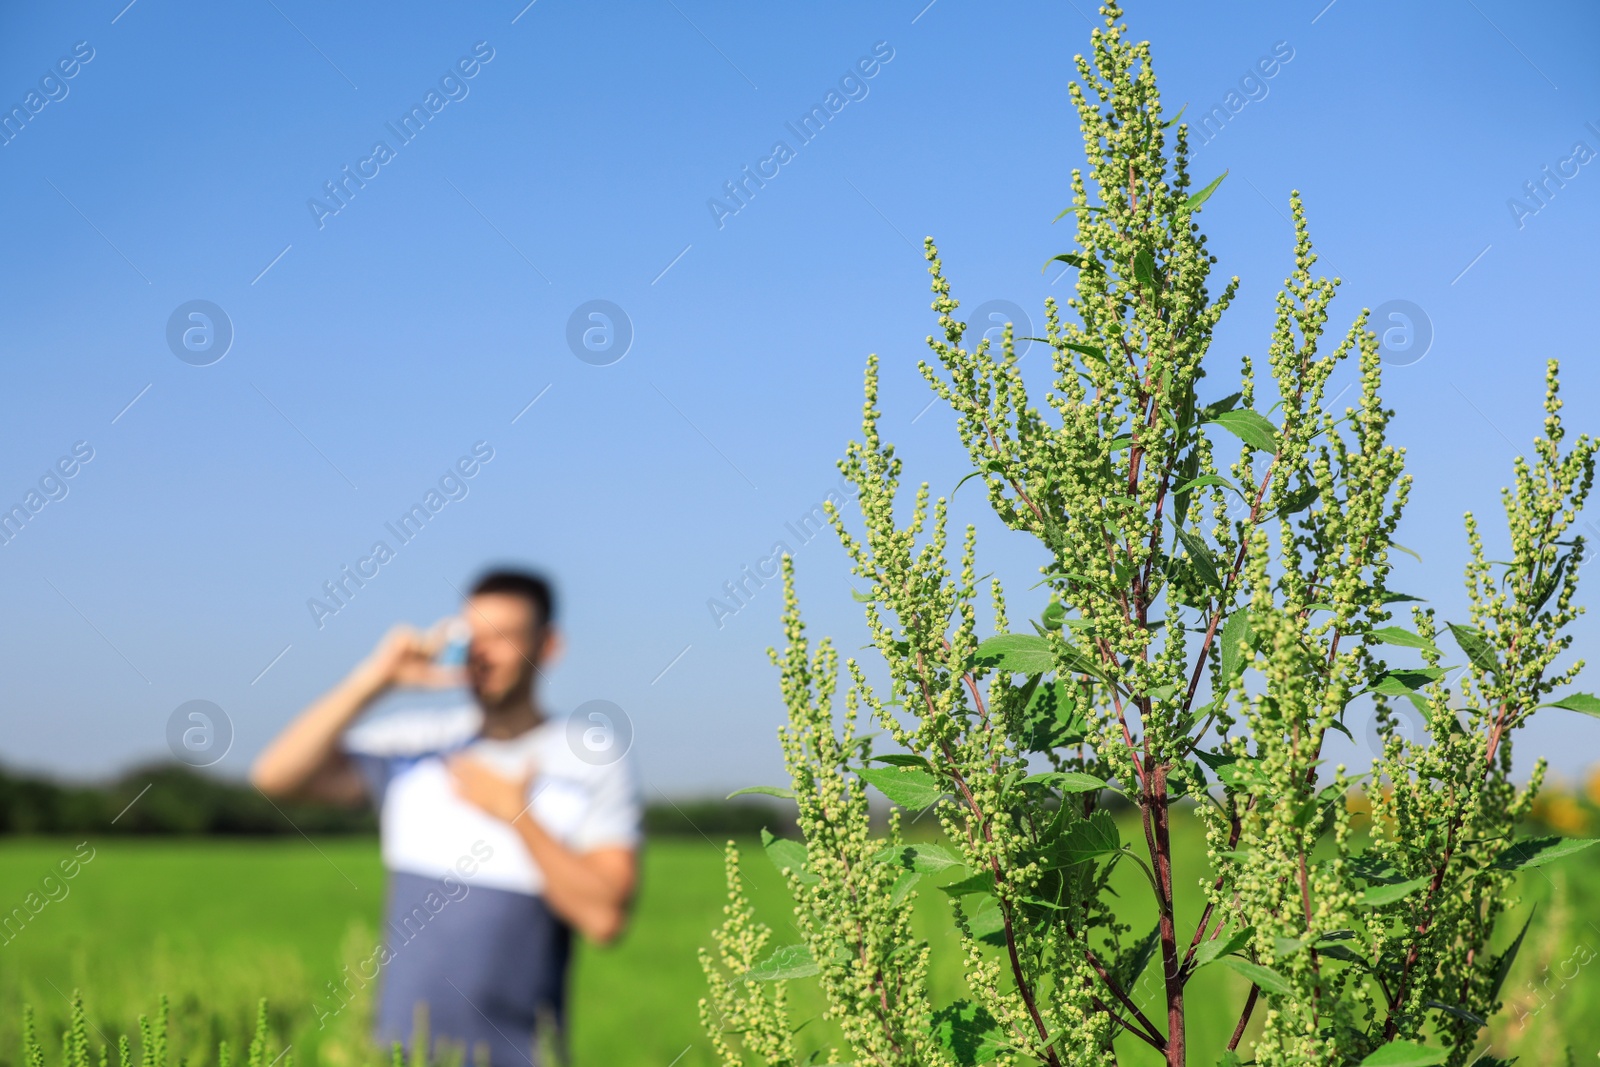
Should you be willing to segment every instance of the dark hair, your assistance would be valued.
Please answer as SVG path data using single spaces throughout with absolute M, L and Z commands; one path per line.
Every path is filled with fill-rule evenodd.
M 537 612 L 539 625 L 548 625 L 555 619 L 555 602 L 553 590 L 548 580 L 539 574 L 518 569 L 496 568 L 483 573 L 472 586 L 470 595 L 505 594 L 521 597 L 533 605 Z

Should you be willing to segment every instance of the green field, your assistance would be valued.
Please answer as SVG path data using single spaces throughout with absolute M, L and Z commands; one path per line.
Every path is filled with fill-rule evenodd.
M 214 1065 L 216 1040 L 226 1036 L 238 1054 L 260 996 L 270 998 L 276 1055 L 288 1043 L 297 1062 L 350 1067 L 373 1062 L 358 1001 L 319 1031 L 316 1008 L 337 1005 L 325 989 L 345 961 L 371 953 L 383 899 L 383 871 L 372 839 L 173 840 L 112 838 L 93 841 L 94 857 L 9 943 L 0 944 L 0 1065 L 19 1064 L 21 1004 L 35 1006 L 53 1064 L 72 992 L 81 991 L 89 1011 L 93 1045 L 136 1031 L 136 1019 L 166 993 L 173 1003 L 173 1063 Z M 714 1062 L 695 1015 L 703 985 L 695 955 L 720 919 L 725 895 L 720 847 L 700 838 L 668 838 L 649 844 L 639 905 L 629 935 L 612 949 L 581 949 L 574 981 L 573 1052 L 577 1065 L 696 1067 Z M 1540 912 L 1505 990 L 1509 1008 L 1482 1037 L 1501 1055 L 1517 1054 L 1525 1067 L 1565 1063 L 1568 1045 L 1576 1062 L 1592 1062 L 1600 1051 L 1600 967 L 1589 966 L 1600 948 L 1600 857 L 1585 853 L 1550 873 L 1531 872 L 1518 918 L 1537 900 Z M 0 843 L 0 908 L 9 913 L 60 860 L 72 856 L 77 841 L 14 839 Z M 1197 983 L 1190 1028 L 1197 1049 L 1220 1048 L 1236 1018 L 1244 988 L 1228 985 L 1232 973 Z M 935 894 L 921 894 L 920 932 L 935 942 L 934 994 L 941 1003 L 964 995 L 957 956 L 937 949 L 947 938 Z M 787 891 L 756 846 L 745 857 L 753 901 L 786 944 Z M 1178 837 L 1178 869 L 1195 873 L 1200 841 L 1192 826 Z M 798 1025 L 819 1007 L 807 982 L 795 982 L 793 1018 Z M 1143 929 L 1148 911 L 1131 865 L 1125 894 Z M 1124 1036 L 1122 1062 L 1143 1063 L 1146 1049 Z M 827 1035 L 819 1023 L 802 1034 L 815 1042 Z M 1191 905 L 1178 916 L 1191 930 L 1197 914 Z

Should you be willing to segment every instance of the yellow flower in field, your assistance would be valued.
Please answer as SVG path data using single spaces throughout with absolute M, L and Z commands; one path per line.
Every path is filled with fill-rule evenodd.
M 1587 813 L 1570 792 L 1563 790 L 1550 792 L 1540 797 L 1534 807 L 1534 814 L 1555 829 L 1571 834 L 1581 833 L 1587 829 L 1589 820 Z

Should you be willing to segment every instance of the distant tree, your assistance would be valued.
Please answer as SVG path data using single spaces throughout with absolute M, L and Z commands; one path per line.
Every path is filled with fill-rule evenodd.
M 868 360 L 863 433 L 840 465 L 859 490 L 863 534 L 829 511 L 865 591 L 865 616 L 891 681 L 884 693 L 850 660 L 842 715 L 837 711 L 838 653 L 805 637 L 787 564 L 786 651 L 774 654 L 789 715 L 781 737 L 802 839 L 766 842 L 793 892 L 798 943 L 778 946 L 747 904 L 731 847 L 727 918 L 702 961 L 711 986 L 700 1013 L 724 1064 L 799 1064 L 785 981 L 814 976 L 845 1045 L 825 1060 L 886 1065 L 1111 1064 L 1128 1040 L 1151 1046 L 1167 1064 L 1465 1064 L 1517 950 L 1489 951 L 1519 868 L 1541 865 L 1591 842 L 1514 838 L 1545 773 L 1542 761 L 1524 787 L 1511 782 L 1513 736 L 1541 706 L 1596 713 L 1600 699 L 1565 691 L 1582 665 L 1556 666 L 1568 647 L 1583 542 L 1570 529 L 1593 484 L 1595 442 L 1565 442 L 1555 364 L 1548 367 L 1544 430 L 1503 496 L 1510 534 L 1504 560 L 1487 559 L 1477 520 L 1467 516 L 1469 618 L 1447 623 L 1390 585 L 1392 537 L 1412 487 L 1381 400 L 1379 346 L 1363 312 L 1330 351 L 1323 334 L 1337 283 L 1318 276 L 1301 200 L 1293 195 L 1294 268 L 1281 293 L 1265 362 L 1273 390 L 1257 390 L 1257 362 L 1244 357 L 1237 391 L 1199 393 L 1214 327 L 1237 292 L 1233 278 L 1213 297 L 1197 212 L 1220 183 L 1191 184 L 1186 125 L 1162 111 L 1147 43 L 1130 43 L 1112 3 L 1072 86 L 1089 167 L 1071 174 L 1077 248 L 1056 258 L 1076 271 L 1076 296 L 1045 308 L 1054 387 L 1037 407 L 1025 386 L 1012 335 L 970 348 L 934 244 L 927 244 L 940 331 L 922 374 L 956 414 L 961 437 L 995 514 L 1045 548 L 1043 616 L 1014 628 L 999 581 L 988 582 L 993 637 L 980 637 L 976 532 L 968 526 L 953 554 L 946 499 L 917 488 L 908 523 L 897 523 L 902 463 L 879 432 L 877 359 Z M 1189 985 L 1248 979 L 1227 1047 L 1190 1050 L 1186 1030 Z M 1384 748 L 1367 775 L 1324 765 L 1323 742 L 1361 695 L 1372 699 Z M 882 838 L 869 827 L 868 785 L 908 812 L 933 807 L 951 845 L 907 844 L 897 812 Z M 1208 869 L 1175 873 L 1168 821 L 1178 798 L 1192 798 L 1207 831 Z M 913 888 L 937 878 L 959 937 L 929 942 L 912 932 Z M 949 1005 L 930 1001 L 927 970 L 934 951 L 960 952 L 969 996 Z M 1176 927 L 1174 888 L 1205 875 L 1205 908 L 1193 932 Z M 1126 844 L 1100 797 L 1113 788 L 1137 804 L 1141 841 Z M 1353 406 L 1333 411 L 1326 385 L 1345 360 L 1360 372 Z M 1113 897 L 1109 877 L 1120 862 L 1142 867 L 1148 900 Z M 1395 727 L 1401 701 L 1425 716 L 1429 736 L 1409 741 Z M 1355 833 L 1345 797 L 1360 790 L 1371 810 L 1371 833 Z M 888 753 L 857 731 L 863 716 L 896 742 Z M 1159 1008 L 1133 990 L 1152 971 Z

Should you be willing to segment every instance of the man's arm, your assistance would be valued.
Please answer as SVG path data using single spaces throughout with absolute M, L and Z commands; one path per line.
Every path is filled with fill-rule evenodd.
M 471 757 L 458 756 L 449 761 L 449 769 L 458 791 L 465 799 L 512 826 L 545 877 L 544 897 L 557 914 L 593 941 L 604 945 L 619 936 L 624 929 L 637 880 L 637 855 L 632 847 L 610 846 L 581 852 L 571 849 L 547 832 L 532 815 L 525 799 L 530 779 L 506 779 Z
M 356 768 L 339 749 L 340 736 L 373 701 L 397 683 L 435 685 L 451 681 L 455 675 L 433 663 L 441 638 L 436 634 L 424 634 L 410 626 L 398 626 L 389 631 L 374 651 L 339 684 L 303 711 L 258 757 L 251 770 L 251 782 L 268 796 L 297 797 L 354 805 L 365 797 L 365 785 Z

